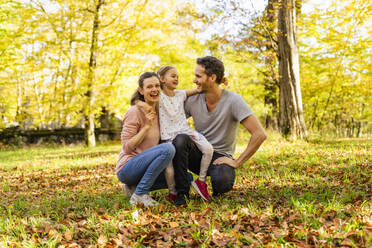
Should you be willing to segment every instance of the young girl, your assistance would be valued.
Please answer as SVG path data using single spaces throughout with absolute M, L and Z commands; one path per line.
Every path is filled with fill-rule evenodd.
M 213 151 L 212 145 L 207 141 L 205 137 L 189 127 L 184 110 L 184 102 L 187 98 L 187 97 L 201 92 L 199 89 L 187 90 L 176 90 L 178 83 L 178 73 L 175 67 L 169 66 L 164 66 L 158 69 L 157 73 L 159 76 L 161 85 L 163 90 L 160 94 L 159 103 L 159 119 L 161 139 L 163 141 L 170 142 L 179 134 L 185 134 L 189 135 L 203 155 L 201 160 L 199 178 L 192 182 L 192 185 L 204 200 L 210 201 L 212 199 L 207 189 L 207 185 L 205 182 L 208 168 L 211 162 Z M 175 188 L 174 171 L 172 163 L 170 163 L 165 170 L 165 177 L 170 191 L 169 198 L 174 201 L 177 193 Z

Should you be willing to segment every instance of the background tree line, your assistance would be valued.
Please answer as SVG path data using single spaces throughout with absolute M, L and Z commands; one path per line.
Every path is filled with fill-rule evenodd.
M 280 65 L 286 55 L 279 52 L 284 19 L 280 14 L 287 8 L 295 19 L 293 27 L 295 46 L 298 52 L 299 89 L 305 129 L 310 133 L 356 137 L 371 133 L 371 70 L 372 54 L 370 13 L 372 5 L 369 1 L 355 0 L 334 1 L 324 8 L 303 11 L 305 5 L 312 1 L 268 0 L 265 11 L 259 11 L 247 5 L 247 1 L 231 0 L 199 1 L 188 2 L 172 0 L 94 0 L 86 1 L 80 0 L 16 1 L 0 0 L 0 129 L 17 126 L 27 129 L 53 129 L 78 126 L 85 127 L 87 143 L 91 145 L 95 144 L 94 131 L 102 114 L 121 119 L 129 105 L 129 99 L 137 85 L 136 81 L 142 71 L 155 70 L 161 65 L 170 64 L 175 65 L 180 73 L 181 88 L 191 88 L 195 59 L 206 54 L 217 56 L 224 61 L 230 83 L 228 88 L 243 95 L 267 128 L 279 130 L 286 135 L 280 108 L 286 101 L 280 102 L 280 88 L 284 89 L 281 82 Z M 209 34 L 206 39 L 201 39 L 199 35 L 207 30 Z

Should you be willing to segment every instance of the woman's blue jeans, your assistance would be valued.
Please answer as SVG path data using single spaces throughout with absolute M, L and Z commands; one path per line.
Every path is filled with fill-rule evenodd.
M 174 146 L 170 143 L 164 143 L 155 146 L 137 155 L 129 160 L 117 174 L 119 180 L 129 186 L 137 185 L 135 193 L 139 195 L 146 194 L 151 190 L 153 185 L 155 181 L 158 177 L 172 160 L 175 154 L 175 150 Z

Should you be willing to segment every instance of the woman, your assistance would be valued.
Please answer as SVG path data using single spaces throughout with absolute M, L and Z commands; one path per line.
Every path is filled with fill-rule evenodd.
M 175 153 L 175 149 L 173 145 L 169 143 L 159 144 L 160 138 L 158 115 L 156 109 L 160 93 L 160 83 L 157 74 L 153 72 L 144 72 L 139 79 L 139 86 L 136 92 L 131 99 L 131 106 L 126 113 L 123 120 L 123 127 L 121 135 L 122 147 L 116 167 L 116 172 L 119 180 L 125 184 L 124 187 L 128 194 L 131 194 L 130 203 L 133 204 L 142 203 L 146 206 L 154 206 L 158 203 L 148 194 L 156 179 L 160 174 L 172 160 Z M 151 107 L 145 108 L 140 108 L 134 105 L 137 100 L 145 101 Z

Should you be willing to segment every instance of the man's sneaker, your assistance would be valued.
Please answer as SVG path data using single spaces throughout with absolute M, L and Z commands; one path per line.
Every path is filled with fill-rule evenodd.
M 187 178 L 189 187 L 191 183 L 193 180 L 194 182 L 193 175 L 189 172 L 187 172 Z
M 126 196 L 126 197 L 130 198 L 133 194 L 136 188 L 136 186 L 128 186 L 127 184 L 123 184 L 122 187 L 122 189 L 123 191 Z
M 197 179 L 191 183 L 192 185 L 203 199 L 207 201 L 211 201 L 212 199 L 212 198 L 208 192 L 207 188 L 207 184 L 206 183 L 201 181 L 198 179 Z
M 174 202 L 174 205 L 178 206 L 185 205 L 187 203 L 186 200 L 188 197 L 188 195 L 178 193 Z
M 151 206 L 155 206 L 158 205 L 158 202 L 157 202 L 151 198 L 152 197 L 148 194 L 138 195 L 135 193 L 131 196 L 130 200 L 130 204 L 133 205 L 140 204 L 144 204 L 145 207 Z
M 167 198 L 169 201 L 174 202 L 176 200 L 177 196 L 176 194 L 170 193 L 169 193 Z

